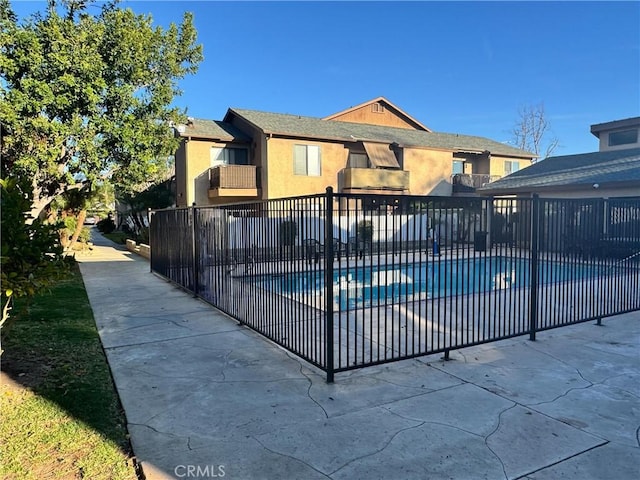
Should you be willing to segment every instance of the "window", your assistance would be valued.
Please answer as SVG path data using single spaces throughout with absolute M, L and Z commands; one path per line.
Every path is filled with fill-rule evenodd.
M 350 151 L 349 155 L 348 164 L 349 168 L 369 168 L 369 161 L 367 155 L 364 153 L 351 153 Z
M 377 113 L 384 113 L 384 105 L 380 103 L 375 103 L 371 105 L 372 111 L 372 112 Z
M 632 129 L 634 130 L 629 130 L 609 133 L 609 139 L 608 146 L 614 146 L 638 143 L 638 133 L 637 129 Z
M 320 147 L 308 145 L 294 145 L 294 175 L 321 176 L 321 168 Z
M 211 147 L 211 166 L 226 165 L 248 165 L 248 150 L 243 148 L 231 148 L 227 147 L 223 148 L 219 147 Z
M 505 161 L 504 163 L 504 167 L 505 175 L 508 175 L 515 172 L 519 170 L 519 162 L 515 161 Z
M 460 160 L 453 160 L 452 171 L 453 174 L 463 174 L 464 172 L 464 161 Z

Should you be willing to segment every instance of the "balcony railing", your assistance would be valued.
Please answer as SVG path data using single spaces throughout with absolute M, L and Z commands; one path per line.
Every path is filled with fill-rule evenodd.
M 472 192 L 488 183 L 498 180 L 501 177 L 496 175 L 482 174 L 454 174 L 451 178 L 451 182 L 453 186 L 453 192 L 455 193 Z
M 253 165 L 220 165 L 209 169 L 210 182 L 209 197 L 228 196 L 258 196 L 258 190 L 260 187 L 260 173 L 259 168 Z
M 462 185 L 467 187 L 478 188 L 482 187 L 486 184 L 497 180 L 502 177 L 496 175 L 482 174 L 453 174 L 452 177 L 452 185 Z
M 341 183 L 343 191 L 358 190 L 358 191 L 375 190 L 409 191 L 410 186 L 410 172 L 401 170 L 364 168 L 347 168 L 341 171 L 342 180 Z

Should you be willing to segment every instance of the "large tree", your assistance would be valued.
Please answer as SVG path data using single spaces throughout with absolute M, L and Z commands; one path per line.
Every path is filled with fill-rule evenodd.
M 54 197 L 71 188 L 82 188 L 89 193 L 95 183 L 108 179 L 116 185 L 133 185 L 154 175 L 177 146 L 169 124 L 183 120 L 184 112 L 170 105 L 180 92 L 177 82 L 186 75 L 195 73 L 202 58 L 202 47 L 196 44 L 196 35 L 191 14 L 185 13 L 179 26 L 172 24 L 166 29 L 154 26 L 150 16 L 136 14 L 129 9 L 119 9 L 116 1 L 95 6 L 91 0 L 49 0 L 48 10 L 20 23 L 12 13 L 8 0 L 0 0 L 0 120 L 3 136 L 1 150 L 3 176 L 17 176 L 30 179 L 33 187 L 33 217 L 37 217 Z
M 546 114 L 544 104 L 539 102 L 539 104 L 530 106 L 524 106 L 519 109 L 518 116 L 513 129 L 513 144 L 519 148 L 536 154 L 539 160 L 549 157 L 559 145 L 559 139 L 551 132 L 551 126 Z

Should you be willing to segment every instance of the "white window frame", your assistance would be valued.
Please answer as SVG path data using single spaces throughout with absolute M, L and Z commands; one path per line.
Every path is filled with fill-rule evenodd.
M 322 176 L 321 165 L 321 150 L 320 146 L 314 145 L 309 145 L 295 144 L 293 150 L 293 171 L 294 175 L 307 176 Z
M 504 168 L 505 176 L 516 172 L 520 170 L 520 164 L 518 161 L 506 160 L 505 160 L 504 164 Z
M 213 146 L 210 150 L 210 166 L 213 167 L 221 165 L 249 165 L 249 153 L 247 148 L 240 147 L 220 146 Z M 236 156 L 236 151 L 244 151 L 248 163 L 237 163 Z M 222 158 L 218 157 L 222 154 Z

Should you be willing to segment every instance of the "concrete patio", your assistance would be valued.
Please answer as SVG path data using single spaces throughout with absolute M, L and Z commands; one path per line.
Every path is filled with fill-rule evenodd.
M 147 479 L 178 478 L 277 479 L 606 479 L 637 479 L 640 475 L 640 311 L 603 320 L 603 326 L 587 323 L 539 333 L 536 343 L 522 337 L 452 352 L 450 362 L 433 356 L 338 374 L 334 384 L 326 384 L 324 374 L 197 299 L 150 273 L 148 262 L 94 233 L 95 250 L 78 256 L 89 298 L 125 412 L 134 451 Z

